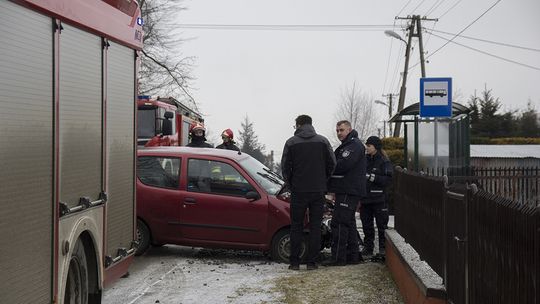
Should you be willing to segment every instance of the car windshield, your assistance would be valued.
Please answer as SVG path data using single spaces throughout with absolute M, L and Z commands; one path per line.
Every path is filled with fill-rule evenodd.
M 266 192 L 273 195 L 277 195 L 281 190 L 284 184 L 284 182 L 280 176 L 270 170 L 265 166 L 257 160 L 252 157 L 248 157 L 240 161 L 240 163 L 242 166 L 248 173 L 260 186 L 264 188 Z

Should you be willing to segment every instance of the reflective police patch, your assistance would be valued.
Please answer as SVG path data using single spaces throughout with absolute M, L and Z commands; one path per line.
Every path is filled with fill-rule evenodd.
M 342 153 L 342 157 L 347 158 L 350 154 L 351 152 L 348 150 L 344 150 Z

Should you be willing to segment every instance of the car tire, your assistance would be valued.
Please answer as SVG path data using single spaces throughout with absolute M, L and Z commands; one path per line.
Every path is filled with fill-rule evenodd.
M 88 275 L 88 266 L 84 246 L 81 240 L 78 239 L 73 250 L 70 260 L 64 295 L 64 304 L 88 304 L 88 284 L 89 280 Z
M 283 229 L 277 232 L 272 239 L 270 255 L 272 259 L 276 262 L 283 263 L 289 263 L 290 251 L 290 231 L 287 227 L 287 229 Z M 305 236 L 302 242 L 300 254 L 300 261 L 304 260 L 307 251 L 306 248 Z
M 137 237 L 138 245 L 134 255 L 138 256 L 142 255 L 148 249 L 150 245 L 150 231 L 146 224 L 142 221 L 138 219 L 137 222 Z

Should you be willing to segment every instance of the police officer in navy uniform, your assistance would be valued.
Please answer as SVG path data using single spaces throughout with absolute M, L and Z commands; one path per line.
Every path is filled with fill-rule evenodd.
M 374 231 L 373 219 L 375 219 L 378 232 L 379 252 L 379 256 L 384 257 L 385 251 L 385 231 L 387 227 L 389 217 L 388 212 L 388 206 L 386 202 L 386 187 L 391 184 L 393 167 L 387 156 L 382 148 L 382 142 L 380 138 L 376 136 L 370 136 L 366 142 L 367 164 L 367 170 L 366 174 L 367 180 L 367 193 L 365 198 L 361 200 L 360 215 L 365 236 L 364 241 L 364 248 L 361 253 L 365 257 L 373 257 L 375 229 Z
M 356 209 L 360 200 L 366 193 L 366 164 L 365 147 L 359 139 L 357 131 L 352 128 L 349 121 L 344 120 L 338 122 L 336 125 L 337 136 L 342 143 L 334 152 L 337 162 L 334 172 L 330 180 L 329 191 L 335 194 L 335 207 L 331 223 L 332 237 L 332 247 L 331 245 L 332 258 L 324 262 L 323 265 L 328 266 L 343 266 L 347 264 L 358 264 L 362 258 L 359 252 L 359 242 L 355 216 Z

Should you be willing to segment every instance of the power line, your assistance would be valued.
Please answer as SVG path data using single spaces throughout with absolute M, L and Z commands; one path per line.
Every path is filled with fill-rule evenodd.
M 455 4 L 442 14 L 438 19 L 441 19 L 443 17 L 455 7 L 462 1 L 464 0 L 458 0 Z
M 431 7 L 424 15 L 425 16 L 429 15 L 438 8 L 441 4 L 445 2 L 445 0 L 437 0 Z
M 410 15 L 413 15 L 416 11 L 425 1 L 426 0 L 422 0 L 412 11 Z
M 476 51 L 483 54 L 499 59 L 505 61 L 516 64 L 522 66 L 540 71 L 540 67 L 533 66 L 513 60 L 500 56 L 483 51 L 476 48 L 471 47 L 448 39 L 433 33 L 430 34 L 432 35 L 439 38 L 466 48 L 472 50 Z
M 468 39 L 475 40 L 483 42 L 490 43 L 498 45 L 516 48 L 533 51 L 538 52 L 540 52 L 540 49 L 533 48 L 505 43 L 499 42 L 483 39 L 462 35 L 458 35 L 457 36 Z M 431 29 L 431 31 L 444 34 L 451 35 L 456 35 L 456 34 L 451 33 L 443 31 Z
M 178 27 L 185 29 L 195 29 L 218 30 L 264 30 L 287 31 L 379 31 L 392 28 L 394 25 L 378 24 L 322 24 L 318 25 L 312 24 L 179 24 Z
M 383 90 L 382 94 L 384 94 L 385 91 L 388 78 L 388 73 L 390 65 L 391 56 L 392 52 L 393 44 L 394 39 L 390 39 L 390 46 L 388 55 L 387 64 L 385 75 L 385 78 L 383 86 Z M 394 19 L 394 25 L 392 30 L 396 29 L 395 28 L 396 19 L 395 21 Z
M 403 11 L 410 3 L 412 0 L 409 0 L 401 9 L 396 15 L 397 16 L 399 16 Z
M 496 2 L 485 11 L 478 17 L 469 24 L 458 33 L 454 35 L 454 36 L 441 46 L 425 58 L 425 60 L 429 59 L 430 57 L 434 55 L 443 48 L 451 42 L 459 35 L 469 28 L 481 18 L 494 7 L 500 2 L 503 0 L 497 0 Z M 417 66 L 421 62 L 417 62 L 417 63 L 410 67 L 411 69 Z
M 403 49 L 403 44 L 400 44 L 400 48 L 398 54 L 393 75 L 392 81 L 390 85 L 390 89 L 391 91 L 394 86 L 394 84 L 396 84 L 393 92 L 398 91 L 399 87 L 399 84 L 401 79 L 401 75 L 398 71 L 398 69 L 401 63 L 402 56 L 399 56 L 400 52 L 401 54 Z M 400 75 L 400 81 L 399 79 L 396 83 L 396 76 L 397 76 Z

